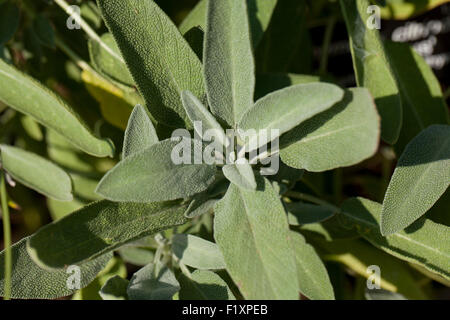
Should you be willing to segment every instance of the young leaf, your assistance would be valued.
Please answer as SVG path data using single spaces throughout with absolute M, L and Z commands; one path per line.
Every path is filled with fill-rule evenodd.
M 75 292 L 76 288 L 71 289 L 68 285 L 76 272 L 75 269 L 60 270 L 51 272 L 43 269 L 36 265 L 29 256 L 26 250 L 26 244 L 29 237 L 21 240 L 12 246 L 12 259 L 13 263 L 12 270 L 12 298 L 17 299 L 54 299 L 71 295 Z M 88 285 L 105 266 L 112 257 L 112 253 L 108 253 L 97 258 L 81 264 L 76 265 L 80 268 L 80 287 L 83 288 Z M 3 250 L 0 254 L 0 296 L 4 296 L 5 253 Z
M 206 270 L 212 269 L 215 270 L 225 268 L 225 263 L 222 254 L 216 244 L 192 235 L 178 234 L 173 237 L 172 244 L 172 250 L 176 257 L 184 264 L 197 269 Z
M 388 55 L 393 63 L 392 65 L 397 82 L 400 90 L 403 109 L 403 124 L 398 141 L 395 145 L 396 153 L 400 155 L 403 151 L 406 145 L 418 134 L 427 127 L 433 124 L 448 124 L 449 122 L 447 107 L 442 93 L 440 84 L 430 67 L 425 61 L 410 45 L 403 43 L 396 43 L 388 41 L 385 45 Z
M 280 142 L 281 148 L 280 155 L 283 162 L 295 168 L 316 172 L 327 171 L 335 168 L 354 165 L 372 156 L 377 151 L 379 140 L 379 118 L 369 92 L 363 88 L 347 90 L 344 100 L 332 108 L 303 123 L 281 138 Z
M 4 44 L 10 40 L 13 36 L 17 29 L 19 25 L 20 11 L 16 4 L 12 3 L 11 1 L 7 1 L 7 2 L 0 4 L 0 46 Z
M 238 127 L 243 130 L 268 130 L 278 129 L 280 135 L 292 129 L 304 121 L 322 112 L 341 100 L 344 96 L 344 91 L 335 85 L 323 83 L 312 83 L 310 84 L 301 84 L 279 90 L 269 94 L 257 101 L 253 107 L 245 113 L 239 122 Z M 260 146 L 268 142 L 258 134 L 251 137 L 247 144 L 250 146 Z M 270 135 L 271 139 L 277 138 Z M 267 135 L 266 131 L 262 133 Z M 247 150 L 251 151 L 251 148 Z
M 182 90 L 190 90 L 196 97 L 204 97 L 204 89 L 201 62 L 176 27 L 163 11 L 151 0 L 142 1 L 138 0 L 97 0 L 106 23 L 114 37 L 133 77 L 145 100 L 150 112 L 155 119 L 170 126 L 179 127 L 189 124 L 189 120 L 179 99 Z
M 253 171 L 251 166 L 248 162 L 244 162 L 246 163 L 226 164 L 222 169 L 224 175 L 229 181 L 233 183 L 237 186 L 249 190 L 256 190 L 257 185 Z
M 294 232 L 290 232 L 290 241 L 295 255 L 300 292 L 304 295 L 313 300 L 334 300 L 334 292 L 326 268 L 312 246 L 306 243 L 304 238 L 301 234 Z
M 125 63 L 120 59 L 121 55 L 120 51 L 111 33 L 106 33 L 101 36 L 103 44 L 102 46 L 98 41 L 90 40 L 88 44 L 89 46 L 89 52 L 91 60 L 96 69 L 101 73 L 115 81 L 130 87 L 134 86 L 134 81 Z M 109 46 L 110 51 L 106 50 L 103 45 Z M 111 54 L 111 51 L 116 54 Z
M 43 125 L 54 130 L 65 137 L 75 146 L 87 153 L 98 157 L 113 156 L 114 152 L 114 147 L 111 141 L 107 140 L 102 140 L 95 137 L 84 123 L 80 119 L 78 115 L 59 97 L 32 78 L 30 78 L 15 68 L 0 60 L 0 101 L 19 111 L 32 117 Z
M 140 105 L 136 105 L 128 121 L 127 129 L 126 129 L 124 137 L 123 150 L 123 158 L 130 156 L 146 149 L 159 142 L 159 140 L 154 127 L 151 120 L 148 115 L 144 107 Z
M 129 284 L 129 281 L 117 275 L 115 275 L 107 280 L 105 284 L 102 287 L 99 293 L 103 300 L 128 300 L 127 292 L 127 288 Z
M 169 140 L 165 140 L 137 153 L 124 159 L 104 176 L 97 188 L 97 193 L 108 199 L 115 201 L 150 202 L 172 200 L 187 197 L 203 191 L 214 181 L 216 169 L 214 166 L 205 164 L 176 164 L 172 158 L 172 154 L 177 146 L 180 142 Z
M 0 145 L 0 162 L 3 168 L 16 180 L 22 183 L 28 187 L 38 192 L 56 200 L 69 201 L 73 200 L 72 191 L 72 184 L 70 176 L 64 171 L 54 164 L 46 159 L 36 154 L 12 146 Z
M 435 223 L 430 220 L 422 219 L 418 221 L 405 230 L 386 237 L 382 236 L 380 232 L 380 227 L 381 205 L 375 202 L 361 198 L 354 198 L 346 201 L 342 206 L 340 218 L 343 223 L 350 226 L 355 226 L 361 235 L 369 241 L 375 246 L 400 259 L 420 265 L 431 271 L 439 274 L 450 280 L 450 242 L 448 241 L 449 227 Z
M 180 276 L 180 280 L 181 288 L 179 294 L 180 300 L 235 300 L 234 296 L 228 287 L 225 281 L 220 278 L 216 273 L 210 271 L 200 270 L 195 270 L 192 274 L 190 279 L 184 276 Z
M 225 196 L 216 206 L 214 224 L 214 237 L 225 259 L 227 270 L 245 298 L 250 299 L 298 299 L 298 284 L 297 273 L 293 251 L 289 243 L 290 234 L 286 215 L 277 193 L 275 191 L 268 180 L 258 177 L 258 191 L 246 191 L 231 184 Z
M 144 266 L 154 261 L 154 256 L 153 252 L 147 249 L 143 248 L 126 245 L 125 245 L 117 251 L 120 256 L 125 262 L 138 266 Z
M 220 125 L 213 116 L 207 109 L 191 92 L 187 91 L 183 91 L 181 94 L 181 99 L 184 107 L 189 118 L 193 123 L 198 121 L 202 123 L 203 129 L 204 131 L 209 130 L 214 130 L 215 135 L 213 136 L 220 142 L 222 146 L 226 147 L 229 143 L 224 131 Z M 203 137 L 204 133 L 199 127 L 194 125 L 194 130 L 196 130 L 200 137 Z
M 370 13 L 367 9 L 370 4 L 368 0 L 340 0 L 342 9 L 350 39 L 350 44 L 354 65 L 357 84 L 361 87 L 367 87 L 374 97 L 381 119 L 381 137 L 388 143 L 393 144 L 397 141 L 402 124 L 402 106 L 398 87 L 382 42 L 377 29 L 367 27 L 370 20 Z
M 160 267 L 157 271 L 154 264 L 149 264 L 138 271 L 134 274 L 129 283 L 127 291 L 128 295 L 131 300 L 168 300 L 172 299 L 173 295 L 179 291 L 180 287 L 178 282 L 170 269 L 165 266 Z
M 428 211 L 447 189 L 450 183 L 450 125 L 433 125 L 422 132 L 407 145 L 405 150 L 398 162 L 385 196 L 381 216 L 381 233 L 384 235 L 391 235 L 407 227 Z
M 184 223 L 188 220 L 183 215 L 186 208 L 175 204 L 163 203 L 142 204 L 130 203 L 117 203 L 106 201 L 99 201 L 83 208 L 59 220 L 45 226 L 35 233 L 27 242 L 27 249 L 32 259 L 42 267 L 49 269 L 55 269 L 62 268 L 66 265 L 76 264 L 101 255 L 132 241 Z
M 207 19 L 204 54 L 204 74 L 207 94 L 209 103 L 212 113 L 230 125 L 235 126 L 246 111 L 253 106 L 253 98 L 255 81 L 254 74 L 254 63 L 250 39 L 250 34 L 246 1 L 242 0 L 237 1 L 217 0 L 208 2 Z
M 335 215 L 335 211 L 330 208 L 324 206 L 316 205 L 300 202 L 295 202 L 291 203 L 285 203 L 286 211 L 288 212 L 288 216 L 289 224 L 296 226 L 300 225 L 318 223 L 326 220 Z

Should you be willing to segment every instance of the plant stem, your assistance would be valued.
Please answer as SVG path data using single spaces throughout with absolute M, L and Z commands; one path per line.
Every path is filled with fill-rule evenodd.
M 59 36 L 55 36 L 55 44 L 70 58 L 77 64 L 77 66 L 83 70 L 91 72 L 96 74 L 95 70 L 93 70 L 87 62 L 86 62 L 80 57 L 62 41 Z
M 328 62 L 328 52 L 330 44 L 332 39 L 334 28 L 336 22 L 336 18 L 334 15 L 329 18 L 326 28 L 322 48 L 322 52 L 320 64 L 319 73 L 321 75 L 325 74 L 327 72 Z
M 54 2 L 62 8 L 68 15 L 74 19 L 87 34 L 90 38 L 97 42 L 110 54 L 124 64 L 124 61 L 120 55 L 113 51 L 110 47 L 105 44 L 97 34 L 81 16 L 75 12 L 69 4 L 64 0 L 54 0 Z
M 308 194 L 298 192 L 294 191 L 289 191 L 287 192 L 286 192 L 285 196 L 295 198 L 297 199 L 306 201 L 317 204 L 322 206 L 327 207 L 334 211 L 340 211 L 340 209 L 336 206 L 328 202 Z
M 10 218 L 7 198 L 6 187 L 5 176 L 4 172 L 0 169 L 0 198 L 2 209 L 2 217 L 4 237 L 5 263 L 5 273 L 4 280 L 5 278 L 4 287 L 4 300 L 10 300 L 11 294 L 11 286 L 12 266 L 11 243 L 11 231 Z

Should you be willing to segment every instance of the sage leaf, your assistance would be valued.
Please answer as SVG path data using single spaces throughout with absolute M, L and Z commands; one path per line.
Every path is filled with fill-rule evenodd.
M 398 293 L 392 292 L 386 290 L 380 289 L 376 289 L 370 290 L 366 288 L 365 295 L 366 299 L 369 300 L 407 300 L 404 296 Z
M 101 45 L 98 41 L 90 40 L 88 44 L 89 52 L 91 60 L 96 69 L 102 74 L 116 82 L 130 87 L 134 86 L 134 81 L 122 57 L 119 49 L 111 33 L 105 33 L 100 38 L 104 45 Z M 105 50 L 106 45 L 110 50 Z
M 428 211 L 447 189 L 450 183 L 450 125 L 433 125 L 426 129 L 410 142 L 401 156 L 390 182 L 383 202 L 383 206 L 381 216 L 381 233 L 384 235 L 390 235 L 406 228 Z
M 191 275 L 190 279 L 185 276 L 180 276 L 180 282 L 181 288 L 179 294 L 180 300 L 235 300 L 234 296 L 228 287 L 225 281 L 220 278 L 217 274 L 211 271 L 201 270 L 195 270 Z
M 29 237 L 27 237 L 14 244 L 11 249 L 13 265 L 12 266 L 12 286 L 13 288 L 11 297 L 15 299 L 54 299 L 71 295 L 76 291 L 76 288 L 70 289 L 68 284 L 75 273 L 75 269 L 69 269 L 54 271 L 48 271 L 41 268 L 29 257 L 26 248 L 26 244 Z M 83 288 L 87 286 L 106 265 L 112 257 L 112 253 L 107 253 L 87 262 L 77 265 L 80 269 L 80 287 Z M 4 267 L 5 251 L 0 252 L 0 296 L 4 296 L 4 278 L 5 272 Z
M 0 4 L 0 45 L 3 45 L 11 39 L 15 33 L 19 25 L 20 17 L 20 11 L 17 5 L 9 1 Z
M 285 203 L 286 210 L 288 213 L 288 218 L 289 224 L 295 226 L 309 224 L 318 223 L 326 220 L 334 216 L 335 212 L 330 208 L 324 206 L 311 204 L 300 202 L 293 202 L 289 203 Z
M 129 281 L 117 275 L 115 275 L 107 280 L 105 284 L 104 284 L 99 292 L 99 294 L 103 300 L 127 300 L 127 289 Z
M 32 117 L 43 125 L 57 132 L 68 139 L 70 143 L 87 153 L 97 157 L 113 156 L 114 152 L 114 147 L 111 141 L 96 138 L 75 112 L 63 100 L 41 84 L 21 72 L 15 68 L 0 60 L 0 100 L 16 110 Z
M 130 156 L 146 149 L 159 142 L 158 135 L 157 137 L 156 131 L 144 107 L 140 105 L 136 105 L 128 121 L 127 129 L 126 129 L 124 137 L 123 150 L 123 158 Z
M 306 120 L 317 114 L 322 112 L 331 107 L 338 102 L 344 97 L 344 91 L 335 85 L 324 83 L 313 83 L 309 84 L 301 84 L 282 89 L 269 94 L 257 101 L 253 107 L 244 114 L 238 125 L 241 130 L 256 130 L 258 133 L 250 138 L 246 145 L 250 147 L 246 150 L 251 151 L 252 147 L 264 145 L 268 142 L 261 134 L 268 135 L 266 130 L 279 130 L 279 136 L 287 132 Z M 277 137 L 270 134 L 270 139 L 274 139 Z
M 214 132 L 214 139 L 218 139 L 218 141 L 222 146 L 226 147 L 229 143 L 224 131 L 220 125 L 213 116 L 207 109 L 191 92 L 187 91 L 182 91 L 181 96 L 182 102 L 188 116 L 194 125 L 194 130 L 196 130 L 200 137 L 202 137 L 205 141 L 204 131 L 210 130 Z M 202 128 L 198 128 L 195 124 L 197 121 L 202 123 Z
M 222 169 L 224 175 L 230 182 L 234 183 L 238 187 L 250 190 L 256 190 L 257 185 L 253 171 L 251 165 L 247 162 L 243 163 L 239 163 L 231 164 L 224 165 Z
M 192 235 L 178 234 L 172 238 L 172 250 L 176 257 L 184 264 L 197 269 L 206 270 L 210 270 L 225 269 L 225 263 L 222 254 L 216 244 Z
M 408 143 L 418 134 L 429 126 L 435 124 L 448 124 L 449 120 L 447 108 L 442 93 L 440 84 L 433 72 L 431 68 L 426 62 L 410 45 L 403 43 L 396 43 L 388 41 L 385 45 L 389 57 L 393 63 L 393 68 L 395 76 L 397 80 L 401 95 L 403 110 L 403 124 L 398 141 L 394 146 L 397 154 L 401 154 Z
M 285 73 L 264 73 L 256 75 L 256 80 L 255 99 L 259 99 L 270 93 L 293 85 L 311 83 L 319 82 L 322 80 L 319 76 L 299 74 Z
M 246 1 L 237 1 L 217 0 L 208 2 L 207 19 L 204 54 L 204 75 L 208 100 L 212 113 L 231 126 L 235 126 L 244 113 L 253 106 L 253 99 L 255 82 L 254 73 L 254 63 L 250 39 L 250 34 Z
M 294 232 L 290 232 L 290 241 L 295 255 L 300 292 L 304 295 L 313 300 L 334 300 L 334 295 L 333 288 L 326 269 L 323 263 L 312 246 L 306 243 L 304 238 L 301 234 Z
M 448 240 L 449 227 L 435 223 L 430 220 L 422 219 L 416 222 L 407 229 L 385 237 L 380 234 L 380 223 L 382 206 L 378 203 L 361 198 L 352 198 L 343 203 L 340 217 L 344 225 L 355 226 L 361 235 L 375 246 L 398 258 L 421 266 L 450 280 L 450 244 Z
M 124 159 L 120 162 L 102 178 L 97 188 L 96 192 L 107 199 L 115 201 L 150 202 L 172 200 L 187 197 L 203 191 L 214 181 L 216 170 L 214 166 L 205 164 L 176 164 L 172 158 L 172 152 L 175 152 L 175 147 L 181 142 L 170 140 L 165 140 Z
M 141 93 L 152 116 L 159 121 L 170 126 L 179 127 L 190 124 L 180 100 L 181 91 L 188 90 L 198 97 L 203 97 L 205 93 L 203 82 L 201 62 L 171 20 L 153 1 L 129 0 L 97 0 L 105 21 L 113 36 Z
M 211 199 L 211 197 L 207 191 L 205 191 L 194 196 L 187 209 L 185 213 L 184 212 L 185 217 L 186 217 L 191 219 L 207 213 L 213 210 L 214 207 L 218 200 L 216 199 Z
M 353 59 L 356 79 L 358 86 L 368 88 L 374 97 L 381 119 L 381 136 L 384 141 L 393 144 L 397 141 L 402 124 L 402 106 L 398 87 L 382 42 L 378 30 L 374 28 L 369 28 L 367 23 L 370 19 L 370 12 L 367 7 L 371 4 L 368 0 L 340 0 L 340 2 L 350 39 L 350 47 Z
M 136 247 L 129 245 L 125 245 L 117 251 L 120 256 L 125 262 L 133 264 L 139 266 L 144 266 L 150 263 L 154 260 L 154 256 L 153 252 L 145 248 Z
M 225 196 L 215 207 L 214 230 L 214 237 L 224 257 L 228 272 L 246 299 L 298 299 L 298 283 L 297 272 L 293 250 L 289 243 L 290 234 L 286 215 L 277 193 L 275 191 L 268 180 L 258 177 L 258 189 L 254 191 L 248 191 L 231 184 Z
M 185 208 L 175 204 L 165 203 L 140 204 L 134 203 L 117 203 L 104 200 L 89 205 L 59 220 L 45 226 L 36 232 L 27 242 L 27 249 L 32 259 L 42 267 L 48 269 L 55 269 L 62 268 L 66 265 L 76 264 L 96 257 L 120 247 L 127 243 L 172 227 L 183 224 L 188 220 L 183 215 Z
M 0 161 L 3 168 L 16 180 L 28 187 L 38 192 L 56 200 L 69 201 L 73 200 L 72 191 L 72 182 L 70 176 L 60 168 L 46 159 L 36 154 L 12 146 L 0 145 Z
M 281 137 L 280 142 L 281 149 L 280 155 L 283 162 L 292 167 L 314 172 L 320 172 L 356 164 L 372 156 L 377 151 L 379 140 L 379 118 L 368 89 L 360 88 L 347 90 L 343 100 L 332 108 L 303 123 L 285 135 Z
M 180 287 L 178 282 L 170 269 L 165 266 L 161 267 L 160 270 L 155 270 L 157 269 L 154 264 L 149 264 L 138 271 L 134 274 L 129 283 L 127 291 L 128 295 L 131 300 L 168 300 L 172 299 L 173 295 L 179 291 Z

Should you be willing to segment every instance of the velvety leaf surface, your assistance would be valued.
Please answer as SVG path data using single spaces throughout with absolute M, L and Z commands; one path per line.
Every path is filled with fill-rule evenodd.
M 259 130 L 264 129 L 269 130 L 278 129 L 280 135 L 292 129 L 304 121 L 329 108 L 342 99 L 344 95 L 344 91 L 335 85 L 324 83 L 311 83 L 309 84 L 301 84 L 282 89 L 269 94 L 257 101 L 253 107 L 244 114 L 238 125 L 240 129 L 247 130 L 253 129 L 257 131 L 257 135 L 250 138 L 249 144 L 251 147 L 253 139 L 257 139 L 259 145 L 264 144 L 264 140 L 258 134 Z M 271 136 L 270 138 L 276 138 Z
M 342 207 L 342 215 L 341 217 L 345 224 L 349 223 L 350 226 L 355 226 L 361 235 L 377 247 L 400 259 L 420 265 L 431 271 L 439 274 L 448 279 L 450 278 L 450 242 L 448 241 L 449 227 L 435 223 L 430 220 L 422 219 L 416 222 L 407 229 L 386 237 L 383 237 L 380 232 L 381 205 L 375 202 L 361 198 L 356 198 L 345 201 Z
M 117 251 L 120 256 L 125 262 L 133 264 L 139 266 L 144 266 L 150 263 L 154 260 L 154 256 L 153 252 L 147 249 L 143 248 L 125 245 Z
M 408 144 L 398 163 L 390 182 L 384 198 L 381 216 L 381 233 L 384 235 L 389 235 L 404 229 L 428 211 L 447 189 L 450 183 L 450 125 L 432 125 L 421 133 Z
M 298 286 L 297 271 L 293 251 L 289 243 L 290 236 L 287 218 L 279 198 L 269 181 L 259 177 L 258 182 L 258 190 L 254 191 L 243 190 L 231 184 L 225 196 L 216 206 L 214 224 L 214 237 L 225 259 L 227 270 L 246 299 L 298 299 Z
M 180 280 L 181 288 L 179 294 L 180 300 L 235 300 L 234 296 L 228 287 L 225 281 L 220 278 L 216 273 L 204 270 L 197 270 L 192 273 L 191 280 L 185 276 L 180 276 Z
M 152 0 L 97 0 L 107 25 L 114 37 L 132 75 L 145 100 L 150 112 L 154 118 L 170 126 L 179 127 L 190 123 L 184 111 L 180 98 L 181 91 L 190 90 L 196 97 L 204 97 L 204 91 L 201 62 L 170 19 Z
M 46 268 L 62 268 L 66 265 L 82 262 L 115 249 L 129 242 L 187 222 L 183 215 L 185 207 L 167 203 L 140 204 L 132 203 L 117 203 L 106 201 L 100 201 L 87 206 L 59 220 L 45 226 L 35 233 L 28 241 L 27 249 L 34 261 Z
M 224 259 L 219 249 L 215 243 L 203 239 L 192 235 L 178 234 L 172 238 L 172 248 L 173 252 L 181 262 L 191 267 L 202 270 L 215 269 L 225 269 L 225 264 Z
M 165 266 L 161 266 L 160 270 L 156 270 L 154 264 L 149 264 L 138 271 L 134 274 L 129 283 L 127 291 L 128 295 L 131 300 L 170 300 L 177 291 L 181 288 L 178 282 L 170 269 Z
M 286 73 L 264 73 L 260 74 L 256 74 L 256 78 L 255 99 L 259 99 L 270 93 L 293 85 L 320 82 L 321 78 L 319 76 L 298 74 Z
M 247 161 L 246 163 L 232 164 L 228 164 L 223 166 L 222 170 L 224 175 L 229 181 L 233 183 L 237 186 L 244 189 L 251 190 L 256 190 L 257 185 L 253 171 L 251 166 Z
M 294 232 L 290 232 L 290 241 L 295 255 L 300 292 L 304 295 L 313 300 L 334 300 L 334 292 L 326 268 L 312 246 L 306 243 L 304 238 L 301 234 Z
M 123 152 L 123 158 L 127 157 L 148 148 L 157 143 L 159 140 L 154 127 L 144 107 L 140 105 L 136 105 L 128 121 L 127 129 L 126 129 L 124 137 Z
M 175 164 L 171 156 L 174 149 L 180 142 L 169 140 L 165 140 L 138 153 L 124 159 L 104 176 L 98 185 L 97 192 L 106 198 L 115 201 L 150 202 L 172 200 L 187 197 L 203 191 L 214 181 L 214 175 L 216 170 L 214 166 L 205 164 Z
M 69 278 L 75 273 L 64 270 L 52 271 L 44 270 L 34 263 L 27 253 L 26 244 L 29 237 L 21 240 L 12 246 L 12 259 L 13 263 L 12 268 L 13 271 L 12 276 L 12 298 L 19 299 L 53 299 L 71 295 L 77 290 L 75 289 L 69 289 L 67 285 Z M 108 253 L 95 259 L 76 265 L 80 267 L 80 272 L 81 276 L 80 281 L 81 288 L 87 286 L 106 265 L 112 257 L 112 253 Z M 4 295 L 4 250 L 0 254 L 0 296 Z
M 38 192 L 56 200 L 69 201 L 73 200 L 72 191 L 72 182 L 70 176 L 60 168 L 46 159 L 36 154 L 12 146 L 0 145 L 0 158 L 2 166 L 13 178 L 30 188 Z
M 236 1 L 219 0 L 208 2 L 207 19 L 204 54 L 204 73 L 208 99 L 212 113 L 233 127 L 245 112 L 253 106 L 253 98 L 255 82 L 254 73 L 254 63 L 250 39 L 250 34 L 246 1 Z
M 299 202 L 293 202 L 291 203 L 286 203 L 285 206 L 288 213 L 288 219 L 290 225 L 300 225 L 316 223 L 324 221 L 330 218 L 335 214 L 334 210 L 327 207 L 307 203 Z
M 127 295 L 127 289 L 129 281 L 121 277 L 116 275 L 107 280 L 105 284 L 102 287 L 99 293 L 103 300 L 127 300 L 128 296 Z
M 341 6 L 350 38 L 350 45 L 354 66 L 356 78 L 358 86 L 368 88 L 374 97 L 379 112 L 381 117 L 381 137 L 388 143 L 393 144 L 397 141 L 402 124 L 402 106 L 398 87 L 382 42 L 378 30 L 368 28 L 366 23 L 370 21 L 371 14 L 367 9 L 370 4 L 369 0 L 340 0 Z
M 379 118 L 369 92 L 363 88 L 347 90 L 343 101 L 326 111 L 301 124 L 280 139 L 281 150 L 280 155 L 283 162 L 295 168 L 316 172 L 326 171 L 336 168 L 354 165 L 372 156 L 377 151 L 379 140 Z
M 32 117 L 43 125 L 54 130 L 68 139 L 70 143 L 87 153 L 99 157 L 112 156 L 114 153 L 114 148 L 111 141 L 102 140 L 94 136 L 88 128 L 81 120 L 79 116 L 59 97 L 51 91 L 35 80 L 24 74 L 15 68 L 0 60 L 0 101 L 19 111 Z

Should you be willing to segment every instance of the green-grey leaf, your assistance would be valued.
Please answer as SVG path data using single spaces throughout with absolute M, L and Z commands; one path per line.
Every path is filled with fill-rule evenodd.
M 111 141 L 96 138 L 75 112 L 59 97 L 54 93 L 35 80 L 29 77 L 15 68 L 0 60 L 0 101 L 19 111 L 32 117 L 43 125 L 54 130 L 66 138 L 75 146 L 87 153 L 98 157 L 113 156 L 114 152 L 114 147 Z
M 311 204 L 300 202 L 293 202 L 291 203 L 286 203 L 285 205 L 288 215 L 289 224 L 295 226 L 309 224 L 318 223 L 326 220 L 332 217 L 336 212 L 330 208 L 324 206 Z
M 357 84 L 361 87 L 367 87 L 373 95 L 379 112 L 381 117 L 381 137 L 388 143 L 393 144 L 397 141 L 402 124 L 402 106 L 398 87 L 382 42 L 378 30 L 374 28 L 370 29 L 367 25 L 371 18 L 371 13 L 367 9 L 370 4 L 369 0 L 340 0 L 342 9 L 350 39 L 350 47 L 352 54 Z
M 283 162 L 292 167 L 315 172 L 327 171 L 335 168 L 354 165 L 372 156 L 377 151 L 379 140 L 379 118 L 371 96 L 367 89 L 357 88 L 347 91 L 342 102 L 330 109 L 303 123 L 281 138 L 280 142 L 281 148 L 280 155 Z
M 12 259 L 13 263 L 12 270 L 12 293 L 11 297 L 17 299 L 53 299 L 71 295 L 77 290 L 75 289 L 69 289 L 67 285 L 71 276 L 75 275 L 74 270 L 60 270 L 52 272 L 43 269 L 36 265 L 29 256 L 26 250 L 26 243 L 28 238 L 24 238 L 12 246 Z M 106 265 L 112 257 L 112 253 L 108 253 L 93 260 L 77 265 L 80 269 L 80 284 L 81 288 L 87 286 Z M 4 260 L 5 256 L 3 250 L 0 254 L 0 296 L 4 296 L 4 268 L 5 264 Z
M 128 296 L 127 295 L 127 289 L 129 281 L 117 275 L 115 275 L 106 281 L 106 282 L 102 287 L 99 293 L 103 300 L 127 300 Z
M 381 215 L 381 233 L 384 235 L 390 235 L 404 229 L 428 211 L 447 189 L 450 183 L 450 125 L 433 125 L 426 129 L 410 142 L 401 156 L 388 187 L 383 203 L 383 207 Z
M 194 124 L 194 130 L 196 130 L 200 137 L 203 137 L 205 131 L 209 130 L 214 131 L 214 136 L 222 146 L 226 147 L 229 143 L 224 131 L 220 125 L 213 116 L 207 109 L 191 92 L 187 91 L 183 91 L 181 94 L 181 99 L 186 112 L 189 118 Z M 202 122 L 202 128 L 198 128 L 195 124 L 195 122 Z
M 144 1 L 138 0 L 97 0 L 106 23 L 113 35 L 133 77 L 145 100 L 150 112 L 154 118 L 168 125 L 178 127 L 189 124 L 189 120 L 183 108 L 180 98 L 181 91 L 190 90 L 196 97 L 204 97 L 204 89 L 201 62 L 167 15 L 151 0 Z
M 191 275 L 190 279 L 185 276 L 180 276 L 180 280 L 181 288 L 179 294 L 180 300 L 235 300 L 234 296 L 223 279 L 222 279 L 215 273 L 211 271 L 201 270 L 196 270 Z
M 331 107 L 338 102 L 344 97 L 344 91 L 338 87 L 332 84 L 322 83 L 312 83 L 308 84 L 300 84 L 279 90 L 269 94 L 257 101 L 253 107 L 244 114 L 238 125 L 241 130 L 256 130 L 257 134 L 251 137 L 247 143 L 249 146 L 258 145 L 258 147 L 265 144 L 266 141 L 258 134 L 259 130 L 265 130 L 261 133 L 268 136 L 267 130 L 279 130 L 279 136 L 287 132 L 297 126 L 304 121 L 322 112 Z M 271 135 L 271 139 L 277 138 Z
M 304 238 L 301 234 L 294 232 L 290 232 L 290 241 L 295 255 L 300 292 L 304 295 L 313 300 L 334 300 L 334 292 L 326 269 L 323 263 L 311 245 L 307 244 Z
M 89 205 L 59 220 L 45 226 L 36 232 L 27 242 L 27 249 L 34 261 L 44 268 L 53 269 L 62 268 L 66 265 L 75 264 L 101 255 L 122 246 L 127 243 L 172 227 L 183 224 L 188 220 L 183 215 L 185 208 L 175 204 L 163 203 L 140 204 L 132 203 L 117 203 L 104 200 Z
M 245 298 L 250 299 L 298 299 L 298 282 L 294 254 L 289 243 L 289 228 L 286 215 L 278 195 L 273 188 L 268 180 L 258 177 L 258 190 L 252 191 L 241 189 L 231 184 L 224 198 L 215 206 L 214 237 L 225 259 L 227 270 Z
M 342 206 L 340 218 L 345 225 L 355 226 L 361 235 L 377 247 L 400 259 L 420 265 L 431 271 L 439 274 L 450 280 L 450 242 L 448 241 L 449 227 L 435 223 L 427 219 L 422 219 L 416 222 L 407 229 L 386 237 L 382 236 L 380 232 L 381 204 L 361 198 L 354 198 L 346 201 Z
M 155 264 L 149 264 L 135 273 L 131 279 L 127 291 L 128 295 L 131 300 L 168 300 L 172 299 L 173 295 L 179 291 L 180 287 L 178 282 L 170 269 L 165 266 L 161 267 L 160 270 L 155 270 Z
M 89 52 L 91 60 L 96 69 L 103 74 L 115 81 L 128 86 L 134 86 L 134 81 L 126 65 L 121 57 L 120 51 L 111 33 L 105 33 L 100 37 L 103 44 L 102 46 L 98 41 L 92 40 L 89 41 Z M 106 50 L 104 46 L 110 47 L 110 51 Z M 116 54 L 111 54 L 112 51 Z
M 229 181 L 233 183 L 237 186 L 249 190 L 256 190 L 257 185 L 253 171 L 251 165 L 247 162 L 242 163 L 226 164 L 222 169 L 224 175 Z
M 388 41 L 385 45 L 387 51 L 390 58 L 393 63 L 392 67 L 396 76 L 402 99 L 403 113 L 403 125 L 400 134 L 399 139 L 395 145 L 396 154 L 401 154 L 408 143 L 418 134 L 428 126 L 434 124 L 448 124 L 449 120 L 447 108 L 441 89 L 441 86 L 432 69 L 426 62 L 410 45 L 403 43 L 396 43 Z
M 186 217 L 191 219 L 207 213 L 213 210 L 214 207 L 218 200 L 216 199 L 212 199 L 207 190 L 203 192 L 195 195 L 189 205 L 185 213 L 184 214 Z
M 11 39 L 16 31 L 19 25 L 20 11 L 16 4 L 15 4 L 10 1 L 0 4 L 0 45 L 5 43 Z
M 242 0 L 237 1 L 217 0 L 208 2 L 207 19 L 204 54 L 204 74 L 207 94 L 210 107 L 213 114 L 226 122 L 231 126 L 235 126 L 244 113 L 253 106 L 253 99 L 255 82 L 254 71 L 254 63 L 250 39 L 250 34 L 246 1 Z
M 172 200 L 191 196 L 195 194 L 203 191 L 214 181 L 216 169 L 214 166 L 205 164 L 175 164 L 171 156 L 179 142 L 171 140 L 165 140 L 137 153 L 124 159 L 105 175 L 97 187 L 97 193 L 108 199 L 115 201 L 150 202 Z
M 222 254 L 216 244 L 192 235 L 178 234 L 173 237 L 172 244 L 172 250 L 175 255 L 184 264 L 197 269 L 206 270 L 212 269 L 215 270 L 225 268 L 225 263 Z
M 124 137 L 123 150 L 123 159 L 129 156 L 144 150 L 151 146 L 155 144 L 159 141 L 156 131 L 144 107 L 140 105 L 136 105 L 128 121 L 127 129 L 126 129 Z
M 285 73 L 266 73 L 262 74 L 256 74 L 256 80 L 255 99 L 259 99 L 270 93 L 293 85 L 311 83 L 319 82 L 322 80 L 319 76 L 299 74 Z
M 247 0 L 248 13 L 251 35 L 253 46 L 255 48 L 257 47 L 262 37 L 264 32 L 267 28 L 278 0 Z M 196 6 L 191 11 L 182 22 L 179 27 L 181 33 L 185 35 L 190 30 L 194 27 L 200 27 L 202 30 L 206 30 L 206 24 L 207 6 L 208 0 L 200 0 Z
M 72 184 L 70 176 L 60 168 L 46 159 L 36 154 L 12 146 L 0 145 L 0 161 L 4 169 L 16 180 L 30 188 L 38 192 L 56 200 L 69 201 L 73 200 L 72 191 Z
M 118 250 L 118 252 L 121 257 L 125 262 L 133 264 L 139 266 L 144 266 L 148 264 L 154 260 L 154 256 L 153 252 L 145 248 L 143 248 L 131 246 L 126 245 Z

